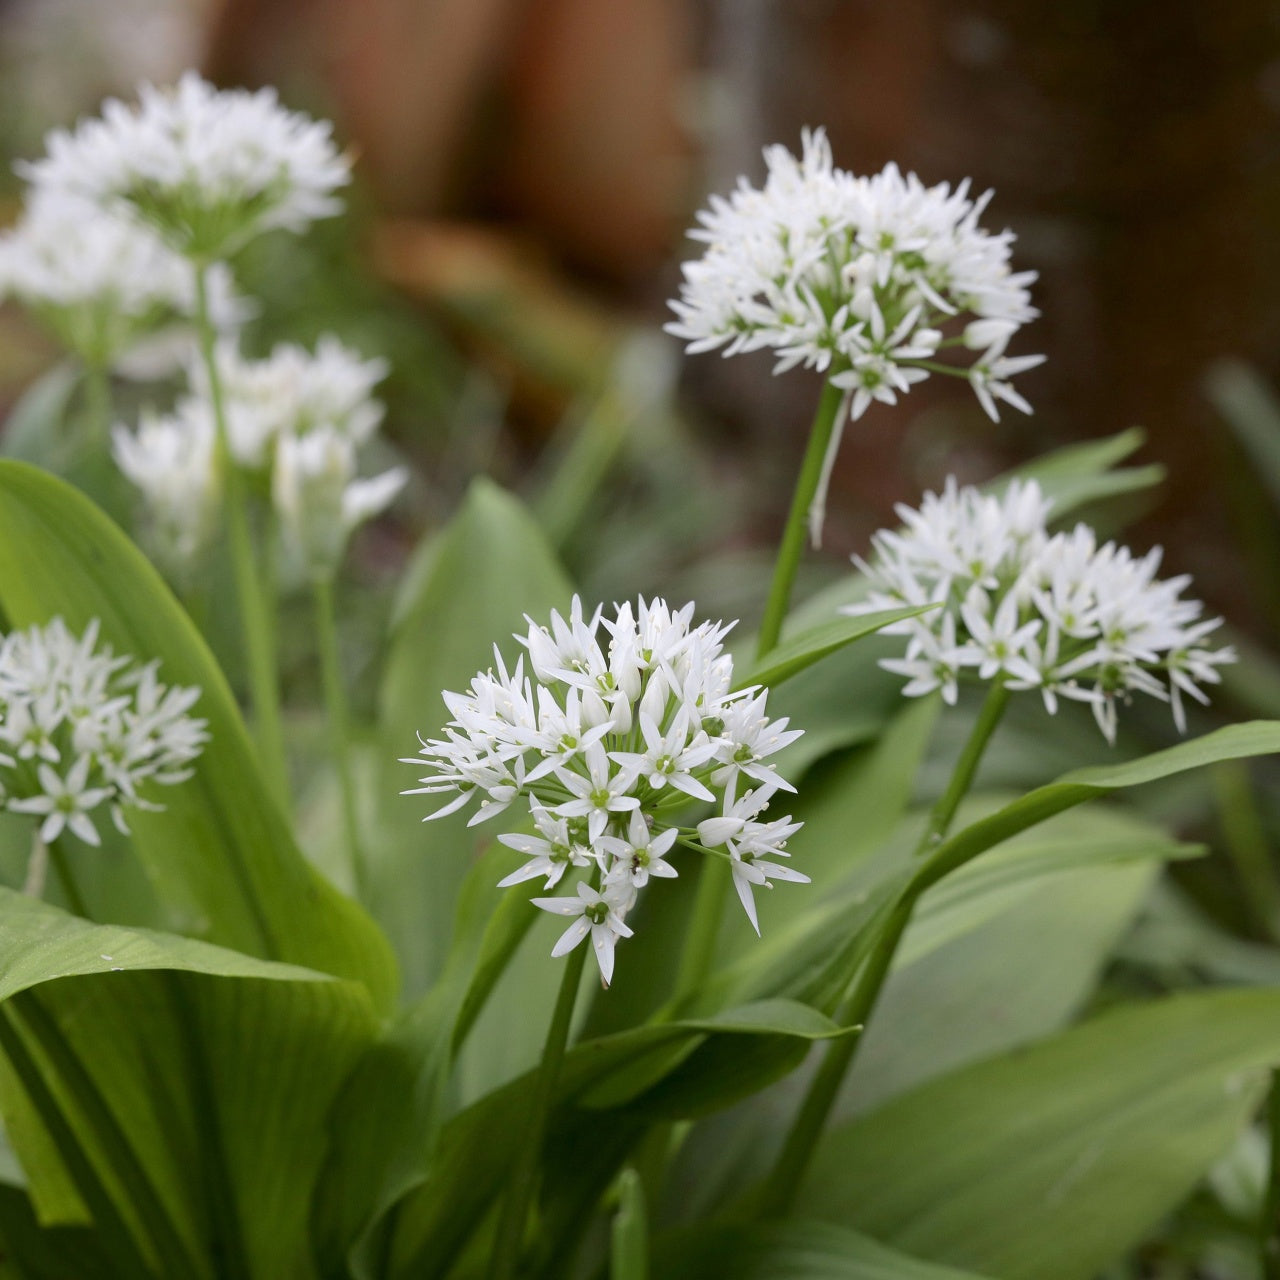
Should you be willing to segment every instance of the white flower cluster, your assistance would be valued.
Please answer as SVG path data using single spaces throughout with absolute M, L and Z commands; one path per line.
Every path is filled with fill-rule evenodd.
M 374 435 L 384 410 L 370 393 L 386 372 L 385 361 L 364 359 L 331 336 L 324 336 L 313 354 L 294 344 L 281 344 L 266 360 L 246 360 L 233 342 L 220 343 L 216 355 L 232 463 L 264 479 L 274 501 L 287 556 L 308 572 L 332 572 L 354 526 L 386 509 L 408 477 L 400 467 L 368 480 L 357 479 L 357 449 Z M 182 398 L 171 415 L 146 415 L 135 433 L 118 426 L 114 433 L 114 454 L 119 467 L 143 494 L 158 549 L 175 568 L 190 561 L 206 543 L 215 526 L 221 491 L 216 458 L 216 428 L 208 378 L 202 366 L 193 362 L 190 375 L 194 392 Z
M 1087 524 L 1051 535 L 1046 527 L 1051 505 L 1035 482 L 1012 482 L 1000 498 L 950 480 L 941 494 L 927 493 L 919 509 L 898 506 L 904 528 L 875 534 L 871 563 L 853 558 L 872 586 L 867 599 L 842 611 L 852 613 L 937 602 L 943 607 L 885 629 L 885 634 L 908 636 L 905 658 L 883 660 L 882 666 L 909 679 L 903 693 L 915 697 L 940 689 L 946 701 L 955 703 L 959 678 L 969 673 L 984 681 L 1000 679 L 1010 690 L 1040 689 L 1047 711 L 1056 713 L 1058 696 L 1090 703 L 1099 726 L 1110 743 L 1115 739 L 1118 701 L 1137 691 L 1170 702 L 1178 731 L 1185 731 L 1184 694 L 1207 704 L 1201 685 L 1220 682 L 1217 666 L 1236 660 L 1232 648 L 1208 648 L 1206 640 L 1222 620 L 1202 617 L 1202 603 L 1181 597 L 1190 577 L 1159 580 L 1160 547 L 1139 558 L 1112 542 L 1101 545 Z
M 1032 412 L 1009 379 L 1043 361 L 1043 356 L 1007 357 L 1005 348 L 1018 329 L 1038 314 L 1028 298 L 1035 272 L 1014 273 L 1010 267 L 1011 231 L 991 236 L 977 224 L 992 193 L 970 200 L 967 179 L 954 191 L 945 183 L 930 188 L 892 164 L 874 177 L 858 177 L 835 167 L 825 132 L 805 130 L 801 158 L 776 145 L 765 150 L 768 175 L 761 190 L 743 180 L 728 198 L 713 196 L 691 237 L 708 245 L 702 257 L 684 264 L 680 299 L 670 304 L 679 319 L 665 326 L 695 353 L 723 347 L 725 356 L 765 348 L 777 352 L 776 373 L 801 365 L 829 373 L 833 382 L 849 391 L 854 420 L 875 400 L 890 404 L 933 371 L 966 376 L 986 413 L 998 418 L 998 400 Z M 971 365 L 943 365 L 934 358 L 943 349 L 966 348 L 982 352 Z
M 106 805 L 116 826 L 125 833 L 124 808 L 162 808 L 141 793 L 146 783 L 175 784 L 190 776 L 190 765 L 207 742 L 206 723 L 187 714 L 200 695 L 199 688 L 167 687 L 157 679 L 158 662 L 139 665 L 99 644 L 96 620 L 77 638 L 58 617 L 48 624 L 10 633 L 0 640 L 0 808 L 40 817 L 39 838 L 47 844 L 67 830 L 90 845 L 101 843 L 93 812 Z
M 72 130 L 58 130 L 47 136 L 45 157 L 20 168 L 36 188 L 82 198 L 110 212 L 123 213 L 150 225 L 179 253 L 203 263 L 226 257 L 258 233 L 276 226 L 298 231 L 312 221 L 335 213 L 341 208 L 333 193 L 349 181 L 349 163 L 334 147 L 330 125 L 282 108 L 273 89 L 219 91 L 190 71 L 174 87 L 141 86 L 136 106 L 108 99 L 100 117 L 83 120 Z
M 91 365 L 109 368 L 135 349 L 139 343 L 193 316 L 195 307 L 194 273 L 191 264 L 146 228 L 106 213 L 83 199 L 33 190 L 16 227 L 0 237 L 0 299 L 12 296 L 35 313 L 65 346 Z M 236 298 L 230 273 L 221 266 L 210 275 L 210 306 L 215 327 L 230 330 L 244 318 L 245 306 Z
M 611 620 L 599 608 L 588 618 L 575 596 L 568 620 L 553 611 L 549 628 L 532 622 L 520 641 L 526 651 L 510 672 L 495 649 L 495 667 L 476 676 L 468 693 L 443 695 L 452 719 L 441 738 L 423 742 L 421 755 L 405 760 L 430 770 L 408 794 L 458 793 L 434 818 L 481 798 L 471 824 L 499 815 L 519 799 L 526 802 L 537 834 L 502 834 L 498 839 L 528 859 L 499 885 L 539 879 L 553 889 L 571 867 L 590 871 L 571 896 L 533 898 L 535 906 L 573 919 L 552 952 L 562 956 L 590 934 L 604 983 L 611 981 L 616 941 L 632 934 L 626 918 L 650 878 L 677 875 L 669 859 L 677 843 L 728 859 L 738 896 L 758 932 L 752 889 L 777 880 L 808 881 L 784 863 L 786 842 L 801 826 L 789 818 L 762 817 L 778 790 L 795 790 L 777 774 L 769 758 L 802 734 L 766 717 L 766 690 L 733 689 L 733 663 L 721 646 L 729 627 L 708 623 L 691 626 L 693 604 L 673 612 L 663 600 L 618 605 Z M 719 815 L 687 827 L 671 821 L 692 801 L 717 804 Z
M 218 344 L 216 360 L 226 416 L 229 447 L 238 464 L 250 470 L 263 470 L 270 464 L 273 449 L 281 438 L 325 430 L 337 432 L 358 446 L 369 442 L 383 418 L 383 405 L 373 397 L 374 388 L 388 375 L 388 364 L 382 359 L 365 359 L 331 335 L 322 335 L 313 352 L 295 343 L 279 343 L 265 359 L 245 359 L 234 340 Z M 202 364 L 192 364 L 191 377 L 196 398 L 208 401 L 210 394 L 207 371 Z

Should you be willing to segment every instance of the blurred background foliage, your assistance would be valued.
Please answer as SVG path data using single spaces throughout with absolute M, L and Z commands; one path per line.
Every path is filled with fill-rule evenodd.
M 352 211 L 301 240 L 268 238 L 236 265 L 245 289 L 262 303 L 245 341 L 254 351 L 328 332 L 389 361 L 387 448 L 413 462 L 414 482 L 392 518 L 362 533 L 343 579 L 344 633 L 356 707 L 372 719 L 388 624 L 435 564 L 433 538 L 480 474 L 521 495 L 588 599 L 656 592 L 753 625 L 818 389 L 798 374 L 773 380 L 768 357 L 686 359 L 659 333 L 692 216 L 708 193 L 761 173 L 760 147 L 825 123 L 841 167 L 872 172 L 892 158 L 930 182 L 967 177 L 997 192 L 988 221 L 1017 231 L 1016 265 L 1041 273 L 1028 347 L 1050 358 L 1020 383 L 1037 412 L 990 424 L 965 385 L 934 378 L 895 409 L 879 406 L 847 434 L 833 480 L 824 550 L 809 557 L 798 598 L 838 582 L 873 530 L 949 472 L 978 482 L 1067 443 L 1145 427 L 1138 465 L 1163 467 L 1165 483 L 1126 490 L 1087 511 L 1102 531 L 1165 547 L 1167 572 L 1190 572 L 1211 609 L 1224 613 L 1246 658 L 1198 725 L 1280 711 L 1280 124 L 1280 6 L 1255 0 L 1226 4 L 1015 0 L 360 0 L 0 0 L 0 217 L 17 212 L 10 160 L 38 153 L 44 133 L 146 78 L 162 81 L 195 64 L 219 84 L 277 84 L 286 103 L 331 117 L 358 160 Z M 1280 982 L 1280 776 L 1270 763 L 1236 764 L 1137 797 L 1145 813 L 1212 856 L 1175 860 L 1161 879 L 1142 865 L 1100 903 L 1055 882 L 991 931 L 949 944 L 896 981 L 849 1108 L 868 1108 L 897 1051 L 893 1028 L 924 1021 L 954 1053 L 932 1071 L 1006 1047 L 999 1028 L 1017 994 L 996 982 L 1028 948 L 1061 946 L 1084 968 L 1044 991 L 1041 1018 L 1014 1018 L 1024 1038 L 1088 1009 L 1194 985 Z M 1256 1131 L 1117 1277 L 1247 1276 L 1266 1157 Z M 876 777 L 870 743 L 896 705 L 895 682 L 876 679 L 874 642 L 847 661 L 860 696 L 833 709 L 829 669 L 808 697 L 801 679 L 779 700 L 831 750 L 811 771 L 807 820 L 855 825 L 857 787 Z M 58 427 L 75 409 L 76 388 L 50 341 L 16 307 L 0 308 L 0 399 L 7 451 L 58 466 Z M 1033 784 L 1103 753 L 1088 716 L 1048 721 L 1024 699 L 983 767 L 989 794 Z M 310 625 L 302 607 L 280 621 L 289 705 L 309 706 L 317 675 Z M 200 607 L 219 655 L 235 675 L 238 641 L 216 583 Z M 1172 737 L 1164 715 L 1133 709 L 1118 752 L 1148 750 Z M 969 725 L 948 719 L 916 784 L 934 792 Z M 971 1027 L 972 997 L 947 990 L 947 973 L 989 972 L 994 992 Z M 300 760 L 320 769 L 322 724 L 299 714 L 292 725 Z M 116 386 L 125 418 L 156 387 Z M 331 814 L 308 812 L 318 858 Z

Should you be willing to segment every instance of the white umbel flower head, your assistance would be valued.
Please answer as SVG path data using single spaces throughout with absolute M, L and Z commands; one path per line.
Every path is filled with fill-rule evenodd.
M 216 351 L 230 463 L 250 474 L 256 489 L 268 493 L 276 509 L 289 568 L 311 575 L 333 571 L 353 529 L 386 509 L 408 478 L 402 467 L 365 480 L 358 477 L 357 448 L 374 436 L 384 409 L 370 392 L 388 371 L 385 361 L 364 358 L 326 334 L 312 353 L 295 344 L 282 344 L 262 361 L 243 358 L 234 338 L 219 342 Z M 181 398 L 170 415 L 145 414 L 136 432 L 116 428 L 113 454 L 122 471 L 141 490 L 153 544 L 169 569 L 185 569 L 204 546 L 215 525 L 222 492 L 213 404 L 208 376 L 200 361 L 188 364 L 192 393 Z
M 317 428 L 331 429 L 360 446 L 371 439 L 383 417 L 383 405 L 373 397 L 373 389 L 386 375 L 389 367 L 382 359 L 366 359 L 331 335 L 322 335 L 313 353 L 294 343 L 279 343 L 265 359 L 244 358 L 233 339 L 219 343 L 216 358 L 227 421 L 229 447 L 238 463 L 251 470 L 268 466 L 275 441 L 286 434 L 303 435 Z M 207 371 L 196 361 L 189 372 L 196 395 L 209 397 Z
M 666 329 L 686 342 L 690 353 L 720 349 L 727 355 L 767 348 L 777 353 L 776 373 L 801 365 L 827 373 L 835 384 L 848 390 L 851 416 L 856 419 L 875 401 L 890 403 L 935 371 L 969 378 L 985 412 L 997 418 L 997 399 L 1030 413 L 1030 406 L 1010 387 L 1010 377 L 1042 361 L 1043 356 L 1004 357 L 1004 347 L 1020 327 L 1038 315 L 1028 296 L 1035 272 L 1014 272 L 1009 264 L 1013 233 L 990 234 L 977 224 L 992 194 L 971 199 L 967 180 L 954 189 L 945 183 L 930 187 L 891 164 L 875 176 L 859 177 L 835 167 L 826 134 L 805 130 L 800 158 L 775 144 L 764 151 L 768 174 L 761 189 L 742 179 L 728 198 L 713 196 L 691 237 L 707 245 L 703 256 L 684 265 L 680 298 L 670 304 L 677 317 Z M 989 349 L 975 365 L 943 364 L 934 358 L 943 346 L 952 356 L 976 345 Z
M 356 449 L 351 439 L 327 425 L 300 436 L 283 435 L 278 438 L 272 477 L 272 496 L 287 554 L 311 576 L 328 577 L 339 565 L 347 540 L 355 527 L 385 510 L 409 478 L 404 468 L 394 468 L 374 478 L 360 480 L 356 475 Z
M 219 91 L 190 71 L 173 87 L 141 86 L 136 105 L 109 98 L 98 117 L 83 120 L 72 130 L 56 130 L 46 139 L 46 156 L 19 169 L 38 189 L 79 196 L 111 212 L 122 212 L 152 226 L 175 250 L 201 263 L 225 258 L 256 235 L 273 227 L 299 231 L 312 221 L 338 212 L 341 206 L 334 193 L 349 181 L 349 163 L 334 147 L 330 125 L 282 108 L 273 89 Z
M 1034 481 L 1011 483 L 1000 497 L 949 481 L 941 494 L 927 493 L 919 509 L 898 506 L 903 528 L 874 534 L 870 562 L 854 557 L 872 587 L 865 600 L 842 611 L 853 614 L 935 602 L 941 608 L 885 628 L 885 634 L 907 637 L 905 656 L 882 661 L 883 667 L 909 679 L 903 693 L 916 697 L 940 689 L 948 702 L 955 702 L 959 680 L 1001 681 L 1012 690 L 1038 689 L 1050 714 L 1062 697 L 1091 703 L 1098 725 L 1110 743 L 1116 739 L 1117 705 L 1138 691 L 1170 703 L 1178 731 L 1186 731 L 1184 695 L 1205 704 L 1203 685 L 1220 682 L 1219 666 L 1236 660 L 1231 647 L 1211 648 L 1207 640 L 1222 619 L 1205 619 L 1201 602 L 1181 598 L 1190 578 L 1158 579 L 1160 548 L 1139 559 L 1113 542 L 1100 546 L 1091 528 L 1080 523 L 1070 532 L 1049 533 L 1050 504 Z
M 120 471 L 138 488 L 142 498 L 147 529 L 146 540 L 169 570 L 181 573 L 194 562 L 209 543 L 216 528 L 222 488 L 216 461 L 214 421 L 207 405 L 190 397 L 180 402 L 175 414 L 165 415 L 144 412 L 136 431 L 117 426 L 113 431 L 112 452 Z
M 610 619 L 600 607 L 588 616 L 575 596 L 567 618 L 554 611 L 547 626 L 528 619 L 528 631 L 518 637 L 526 652 L 511 670 L 495 648 L 495 666 L 476 675 L 468 692 L 443 695 L 452 719 L 437 739 L 422 739 L 422 753 L 405 761 L 427 769 L 420 786 L 404 793 L 442 796 L 444 805 L 428 817 L 438 817 L 480 800 L 472 824 L 525 805 L 539 834 L 503 833 L 498 840 L 523 855 L 526 862 L 501 881 L 503 886 L 539 879 L 551 890 L 574 868 L 588 871 L 597 883 L 578 882 L 574 896 L 532 899 L 543 910 L 574 918 L 553 954 L 560 955 L 590 936 L 606 986 L 612 977 L 614 945 L 632 933 L 625 918 L 652 881 L 677 877 L 677 845 L 729 860 L 745 909 L 756 924 L 751 890 L 775 879 L 807 880 L 776 860 L 801 824 L 760 819 L 775 791 L 791 787 L 777 774 L 771 756 L 801 735 L 784 721 L 769 722 L 764 690 L 734 688 L 732 658 L 722 650 L 728 626 L 693 622 L 693 605 L 675 611 L 659 599 L 618 605 Z M 695 827 L 678 822 L 688 806 L 712 804 L 723 816 Z M 738 778 L 750 778 L 753 790 L 738 787 Z M 724 828 L 725 814 L 737 825 Z
M 192 317 L 195 307 L 194 271 L 189 262 L 164 244 L 152 230 L 105 212 L 83 199 L 36 191 L 15 227 L 0 237 L 0 298 L 13 297 L 34 313 L 66 347 L 91 366 L 110 367 L 145 341 Z M 228 329 L 242 321 L 246 308 L 235 296 L 230 273 L 221 264 L 209 274 L 211 319 L 217 328 Z
M 0 639 L 0 807 L 39 818 L 38 838 L 47 843 L 69 832 L 88 844 L 100 845 L 99 811 L 107 810 L 118 828 L 126 832 L 126 808 L 161 809 L 152 796 L 155 784 L 177 784 L 191 775 L 191 765 L 207 742 L 206 722 L 187 714 L 201 695 L 197 688 L 168 687 L 158 680 L 156 663 L 140 665 L 99 643 L 96 620 L 78 638 L 57 617 L 49 624 L 11 633 Z

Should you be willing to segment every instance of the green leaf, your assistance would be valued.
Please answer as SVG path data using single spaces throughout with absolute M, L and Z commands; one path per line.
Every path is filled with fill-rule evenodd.
M 159 658 L 164 681 L 202 688 L 196 712 L 208 721 L 210 741 L 188 782 L 163 789 L 164 812 L 131 812 L 136 848 L 167 904 L 189 918 L 188 932 L 253 955 L 290 962 L 364 982 L 383 1006 L 391 1003 L 396 982 L 394 962 L 384 937 L 358 905 L 343 896 L 309 866 L 293 841 L 287 823 L 261 783 L 250 744 L 230 690 L 197 631 L 152 566 L 103 513 L 68 485 L 25 464 L 0 460 L 0 607 L 15 628 L 43 622 L 60 615 L 78 633 L 95 617 L 101 621 L 101 637 L 118 651 L 146 661 Z
M 377 1020 L 366 986 L 175 936 L 89 923 L 28 897 L 0 889 L 0 1000 L 5 1002 L 7 1069 L 0 1074 L 0 1105 L 42 1221 L 73 1224 L 84 1221 L 85 1168 L 56 1168 L 30 1136 L 60 1117 L 70 1133 L 55 1143 L 60 1160 L 81 1151 L 110 1205 L 148 1253 L 187 1255 L 186 1276 L 319 1279 L 310 1259 L 311 1195 L 328 1142 L 328 1114 L 341 1082 L 376 1035 Z M 31 1058 L 47 1097 L 37 1098 L 14 1048 Z
M 1217 762 L 1280 752 L 1280 721 L 1255 721 L 1231 726 L 1153 754 L 1120 764 L 1085 768 L 1068 773 L 1055 782 L 1035 790 L 991 816 L 974 823 L 943 843 L 931 856 L 918 879 L 929 885 L 1002 841 L 1069 808 L 1109 792 L 1148 783 Z
M 776 686 L 831 654 L 860 639 L 895 623 L 935 609 L 937 604 L 888 610 L 854 616 L 842 616 L 796 635 L 791 635 L 737 679 L 737 688 L 755 685 Z
M 829 1134 L 820 1149 L 801 1199 L 815 1216 L 856 1227 L 916 1255 L 1017 1280 L 1088 1280 L 1120 1255 L 1181 1200 L 1231 1144 L 1256 1107 L 1270 1067 L 1280 1059 L 1280 991 L 1252 990 L 1183 995 L 1142 1006 L 1121 1008 L 1027 1050 L 971 1066 L 932 1082 Z
M 1141 427 L 1132 427 L 1100 440 L 1075 443 L 1061 447 L 1010 471 L 996 483 L 1004 483 L 1013 478 L 1033 479 L 1043 484 L 1059 479 L 1098 475 L 1111 469 L 1138 450 L 1146 442 L 1146 433 Z
M 610 1280 L 646 1280 L 649 1275 L 648 1246 L 648 1223 L 643 1184 L 635 1168 L 626 1168 L 618 1179 L 619 1204 L 611 1226 Z
M 435 1274 L 446 1274 L 448 1264 L 491 1208 L 510 1170 L 509 1140 L 527 1109 L 534 1073 L 530 1072 L 486 1096 L 451 1119 L 443 1128 L 436 1156 L 422 1184 L 398 1206 L 390 1276 L 418 1276 L 426 1266 Z M 815 1010 L 785 999 L 748 1004 L 710 1017 L 652 1025 L 578 1044 L 566 1056 L 556 1090 L 557 1104 L 569 1110 L 568 1126 L 608 1132 L 615 1119 L 577 1108 L 620 1105 L 631 1100 L 671 1066 L 671 1058 L 703 1042 L 757 1040 L 776 1043 L 780 1039 L 802 1045 L 846 1032 Z M 555 1151 L 554 1130 L 547 1149 Z M 625 1156 L 625 1143 L 617 1156 Z
M 915 1259 L 846 1228 L 802 1220 L 746 1227 L 716 1228 L 701 1226 L 669 1239 L 661 1248 L 658 1273 L 666 1280 L 717 1280 L 728 1276 L 736 1280 L 981 1280 L 975 1274 Z
M 1143 904 L 1160 869 L 1157 860 L 1090 866 L 1029 878 L 1010 899 L 997 893 L 989 915 L 941 941 L 926 918 L 919 933 L 910 929 L 859 1051 L 856 1071 L 852 1073 L 842 1112 L 863 1111 L 944 1072 L 1052 1033 L 1076 1017 L 1092 995 L 1112 951 Z
M 1095 806 L 1059 817 L 978 860 L 925 895 L 905 936 L 835 1115 L 865 1109 L 947 1070 L 1052 1032 L 1069 1020 L 1089 998 L 1107 956 L 1141 903 L 1163 858 L 1189 852 L 1151 825 L 1121 812 Z M 800 1099 L 803 1082 L 797 1077 L 781 1087 L 779 1106 L 741 1108 L 700 1125 L 681 1151 L 675 1195 L 689 1216 L 711 1216 L 763 1176 Z M 919 832 L 912 822 L 897 842 L 907 862 Z M 825 945 L 834 952 L 840 939 L 834 931 Z M 985 796 L 966 806 L 990 805 Z
M 1116 468 L 1116 464 L 1131 454 L 1145 442 L 1145 431 L 1135 427 L 1103 440 L 1067 446 L 1005 474 L 987 487 L 998 494 L 1014 479 L 1034 479 L 1053 504 L 1049 522 L 1058 524 L 1068 515 L 1096 502 L 1157 486 L 1165 477 L 1165 468 L 1157 463 L 1136 467 Z
M 519 650 L 511 633 L 524 630 L 523 614 L 545 619 L 552 608 L 565 609 L 573 590 L 540 529 L 518 501 L 486 480 L 477 480 L 455 519 L 423 554 L 426 569 L 416 575 L 412 592 L 401 604 L 380 694 L 381 804 L 369 816 L 372 909 L 392 939 L 401 960 L 409 997 L 425 993 L 445 964 L 454 901 L 477 852 L 491 837 L 467 825 L 466 813 L 423 823 L 448 797 L 397 794 L 416 785 L 417 772 L 398 760 L 418 750 L 417 732 L 434 737 L 449 717 L 441 696 L 445 690 L 465 690 L 477 671 L 491 667 L 495 643 L 513 662 Z M 531 1009 L 530 1022 L 541 1026 Z
M 52 1227 L 39 1224 L 26 1194 L 12 1187 L 0 1186 L 0 1280 L 65 1280 L 68 1276 L 80 1280 L 139 1280 L 122 1273 L 111 1264 L 96 1233 L 92 1229 L 80 1227 Z
M 8 414 L 0 438 L 0 447 L 6 456 L 53 468 L 67 465 L 75 451 L 75 443 L 67 430 L 68 411 L 82 377 L 82 371 L 75 361 L 65 360 L 53 366 L 27 389 Z
M 1043 878 L 1059 872 L 1140 863 L 1181 860 L 1201 856 L 1207 851 L 1205 846 L 1180 842 L 1148 822 L 1119 810 L 1094 806 L 1083 812 L 1065 812 L 1043 827 L 1023 833 L 957 870 L 926 893 L 914 914 L 909 935 L 900 949 L 895 963 L 905 965 L 955 937 L 974 931 L 1017 899 L 1035 889 Z M 961 808 L 961 819 L 988 800 L 980 796 Z
M 396 1020 L 348 1079 L 335 1112 L 332 1145 L 318 1194 L 316 1217 L 324 1258 L 335 1272 L 348 1260 L 361 1278 L 374 1275 L 374 1230 L 388 1209 L 426 1175 L 446 1102 L 446 1090 L 454 1054 L 510 956 L 537 915 L 520 895 L 503 894 L 494 905 L 495 887 L 516 856 L 503 846 L 494 845 L 469 873 L 457 900 L 454 933 L 445 970 L 431 990 Z

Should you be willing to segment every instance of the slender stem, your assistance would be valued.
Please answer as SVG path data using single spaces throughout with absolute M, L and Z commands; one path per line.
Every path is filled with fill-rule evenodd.
M 43 898 L 49 862 L 48 845 L 41 839 L 38 825 L 33 833 L 31 848 L 22 890 L 23 894 L 30 897 Z
M 1268 1125 L 1271 1150 L 1267 1184 L 1260 1224 L 1259 1240 L 1262 1280 L 1280 1280 L 1280 1070 L 1272 1072 L 1268 1109 Z
M 61 890 L 71 911 L 82 918 L 92 918 L 72 872 L 61 840 L 54 840 L 48 846 L 48 854 Z
M 109 369 L 100 361 L 96 360 L 86 364 L 84 381 L 85 401 L 86 441 L 95 452 L 107 453 L 112 422 L 112 398 Z
M 845 404 L 845 392 L 827 381 L 810 432 L 810 436 L 776 561 L 773 577 L 758 640 L 758 658 L 768 653 L 778 642 L 809 526 L 809 513 L 822 481 L 829 445 Z M 699 988 L 710 973 L 730 879 L 727 867 L 717 859 L 707 859 L 701 874 L 696 902 L 680 963 L 673 1003 L 677 1005 Z
M 762 657 L 774 648 L 778 642 L 807 533 L 808 512 L 817 490 L 830 437 L 834 429 L 844 395 L 843 391 L 828 381 L 824 388 L 813 422 L 807 447 L 775 564 L 774 573 L 758 639 L 758 657 Z
M 313 594 L 325 700 L 329 723 L 333 761 L 339 779 L 343 826 L 352 873 L 352 881 L 359 897 L 364 895 L 364 861 L 360 840 L 356 796 L 349 751 L 349 716 L 340 665 L 332 577 L 318 576 L 313 579 Z
M 533 1200 L 540 1155 L 555 1088 L 566 1047 L 575 1003 L 590 942 L 585 939 L 569 954 L 535 1083 L 526 1131 L 518 1150 L 517 1160 L 502 1210 L 488 1275 L 489 1280 L 512 1280 L 517 1271 L 529 1210 Z
M 216 450 L 225 492 L 228 533 L 248 664 L 251 695 L 261 763 L 268 785 L 284 808 L 288 809 L 287 769 L 280 713 L 278 686 L 271 640 L 272 628 L 255 563 L 243 481 L 230 450 L 222 388 L 215 353 L 215 337 L 208 306 L 207 265 L 196 266 L 196 319 L 217 435 Z
M 1250 778 L 1247 761 L 1224 761 L 1209 770 L 1225 846 L 1237 873 L 1246 901 L 1272 941 L 1280 941 L 1280 883 Z
M 677 1009 L 704 984 L 711 971 L 718 937 L 723 917 L 725 896 L 730 879 L 730 869 L 727 860 L 715 857 L 704 857 L 693 912 L 680 962 L 672 1004 Z
M 770 1215 L 785 1216 L 791 1209 L 821 1135 L 863 1037 L 863 1031 L 846 1036 L 828 1046 L 822 1062 L 809 1087 L 780 1154 L 764 1184 L 760 1208 Z M 863 1026 L 871 1015 L 915 903 L 915 895 L 905 895 L 893 907 L 849 997 L 836 1018 L 844 1026 Z
M 940 843 L 948 831 L 960 802 L 970 789 L 975 773 L 991 737 L 1003 714 L 1009 698 L 1009 691 L 1003 683 L 992 683 L 973 728 L 957 760 L 946 788 L 931 810 L 929 820 L 916 848 L 916 856 L 925 856 Z
M 765 1183 L 761 1203 L 763 1210 L 782 1217 L 791 1209 L 817 1145 L 865 1033 L 860 1032 L 831 1043 L 815 1075 L 778 1158 Z M 838 1011 L 835 1019 L 845 1027 L 864 1027 L 872 1015 L 918 898 L 937 880 L 926 861 L 887 913 L 875 942 L 848 998 Z M 956 763 L 946 790 L 933 808 L 917 852 L 927 854 L 940 843 L 974 777 L 979 762 L 1007 704 L 1008 690 L 996 683 L 989 692 L 972 731 Z

